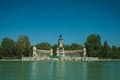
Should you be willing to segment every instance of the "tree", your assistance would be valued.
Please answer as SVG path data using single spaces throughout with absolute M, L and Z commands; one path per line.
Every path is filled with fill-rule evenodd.
M 112 50 L 108 44 L 107 41 L 105 41 L 103 46 L 102 47 L 100 52 L 99 55 L 100 58 L 111 58 L 112 52 Z
M 30 42 L 28 37 L 24 35 L 23 36 L 19 36 L 17 42 L 16 41 L 17 50 L 18 58 L 21 58 L 23 56 L 29 56 L 30 48 Z
M 67 50 L 71 50 L 71 45 L 64 45 L 64 49 Z
M 87 55 L 91 57 L 97 57 L 100 52 L 101 48 L 101 43 L 100 36 L 95 34 L 90 34 L 92 35 L 89 35 L 85 43 L 85 46 L 87 50 Z
M 46 42 L 41 42 L 43 43 L 38 43 L 36 46 L 37 49 L 46 50 L 50 50 L 52 47 L 50 43 Z
M 117 48 L 114 44 L 112 47 L 112 54 L 111 58 L 114 59 L 120 59 L 120 47 Z
M 72 51 L 73 50 L 78 50 L 83 49 L 83 46 L 76 43 L 73 43 L 70 45 Z
M 3 39 L 1 44 L 0 49 L 1 56 L 6 57 L 12 57 L 16 56 L 16 47 L 15 42 L 11 39 L 6 37 L 6 38 Z
M 30 47 L 29 56 L 32 57 L 33 55 L 33 46 L 31 45 Z
M 0 46 L 0 59 L 2 59 L 1 47 L 1 43 Z
M 118 47 L 118 57 L 120 60 L 120 47 Z
M 68 45 L 64 45 L 64 49 L 67 50 L 78 50 L 83 49 L 83 46 L 79 44 L 75 43 L 73 43 L 69 45 L 67 44 Z

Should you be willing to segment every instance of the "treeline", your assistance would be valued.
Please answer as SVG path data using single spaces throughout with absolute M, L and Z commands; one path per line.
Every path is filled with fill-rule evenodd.
M 12 40 L 14 39 L 7 38 L 7 37 L 3 39 L 0 45 L 0 58 L 18 58 L 19 59 L 23 56 L 29 56 L 33 53 L 31 53 L 32 51 L 32 47 L 30 46 L 30 42 L 28 37 L 26 36 L 19 36 L 17 41 Z
M 106 58 L 116 59 L 120 59 L 120 47 L 116 47 L 114 44 L 112 47 L 108 45 L 110 44 L 106 43 L 108 42 L 106 41 L 105 40 L 103 45 L 101 44 L 101 40 L 100 36 L 95 34 L 90 34 L 92 35 L 89 35 L 85 43 L 85 46 L 87 50 L 87 56 L 93 57 Z
M 33 45 L 30 45 L 30 41 L 28 37 L 24 35 L 18 37 L 17 41 L 12 40 L 14 39 L 8 38 L 6 37 L 5 39 L 4 37 L 0 45 L 0 59 L 4 58 L 8 59 L 12 58 L 16 59 L 20 59 L 23 57 L 21 56 L 27 57 L 32 56 L 33 49 Z M 56 55 L 56 50 L 58 46 L 57 44 L 51 45 L 50 43 L 46 42 L 40 42 L 42 43 L 38 43 L 35 45 L 37 49 L 46 50 L 54 49 L 53 50 L 54 55 Z M 74 43 L 73 43 L 69 45 L 64 45 L 64 48 L 67 50 L 76 50 L 74 49 L 78 50 L 76 49 L 81 49 L 84 47 L 82 45 Z
M 114 44 L 111 48 L 107 42 L 106 40 L 102 46 L 101 41 L 101 40 L 100 36 L 95 34 L 90 34 L 92 35 L 89 35 L 85 43 L 84 42 L 84 46 L 80 44 L 75 43 L 69 44 L 64 44 L 64 49 L 67 50 L 74 50 L 83 49 L 85 46 L 87 50 L 87 56 L 90 57 L 108 58 L 116 59 L 120 59 L 120 47 L 116 47 Z M 0 58 L 9 58 L 7 59 L 12 58 L 20 59 L 23 57 L 21 56 L 29 57 L 27 56 L 32 56 L 33 46 L 34 45 L 30 45 L 30 41 L 28 37 L 24 35 L 20 36 L 19 36 L 17 40 L 18 41 L 15 41 L 12 39 L 6 37 L 5 39 L 4 37 L 0 45 Z M 58 46 L 57 44 L 51 45 L 50 43 L 46 42 L 40 42 L 42 43 L 37 43 L 35 46 L 38 48 L 36 49 L 49 50 L 52 48 L 53 50 L 54 55 L 56 55 L 56 49 Z

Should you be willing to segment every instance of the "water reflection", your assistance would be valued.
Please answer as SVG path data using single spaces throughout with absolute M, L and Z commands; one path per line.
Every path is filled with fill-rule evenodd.
M 16 62 L 18 61 L 14 62 L 8 61 L 9 62 L 4 61 L 6 62 L 0 62 L 0 80 L 28 80 L 27 75 L 27 67 L 25 61 L 24 63 L 22 62 Z
M 83 77 L 82 75 L 83 79 L 81 80 L 87 80 L 87 63 L 85 62 L 83 62 Z
M 86 62 L 59 62 L 55 63 L 43 62 L 32 62 L 29 67 L 30 80 L 37 80 L 42 79 L 40 80 L 44 79 L 43 80 L 47 79 L 52 80 L 66 80 L 64 79 L 71 80 L 75 79 L 78 80 L 78 79 L 82 80 L 80 79 L 85 80 L 89 80 L 87 79 L 92 80 L 94 78 L 96 79 L 97 78 L 101 79 L 100 73 L 97 75 L 96 75 L 92 73 L 100 72 L 100 65 L 96 64 L 94 64 Z M 94 67 L 97 66 L 96 70 Z M 99 70 L 97 70 L 98 67 Z
M 65 62 L 59 62 L 57 69 L 57 78 L 61 80 L 64 80 L 65 76 L 64 72 L 65 74 Z
M 114 70 L 115 65 L 109 63 L 95 62 L 62 62 L 52 63 L 52 64 L 48 62 L 32 62 L 31 65 L 31 69 L 28 70 L 30 74 L 30 79 L 28 80 L 97 80 L 95 79 L 100 80 L 111 80 L 118 79 L 118 75 L 119 74 L 115 75 L 116 71 L 118 73 L 120 73 L 120 70 L 118 70 L 120 66 L 120 63 L 119 66 L 117 64 L 116 67 L 117 69 Z
M 52 64 L 48 62 L 0 62 L 0 80 L 119 80 L 120 69 L 120 62 L 58 62 L 54 64 L 54 63 Z
M 50 69 L 49 73 L 50 71 L 49 76 L 50 80 L 56 80 L 57 73 L 56 75 L 57 69 L 57 64 L 55 63 L 50 63 Z
M 119 67 L 120 69 L 120 62 L 118 61 L 113 61 L 111 62 L 102 62 L 102 67 L 103 65 L 102 72 L 102 78 L 105 80 L 119 80 L 120 71 Z
M 64 63 L 62 62 L 58 62 L 56 63 L 50 63 L 50 68 L 49 79 L 52 80 L 59 80 L 57 79 L 61 80 L 64 80 Z
M 87 80 L 96 80 L 97 79 L 98 80 L 102 80 L 102 66 L 101 62 L 87 62 L 87 66 L 88 64 L 87 69 Z
M 32 62 L 30 66 L 31 68 L 30 67 L 30 72 L 31 76 L 30 74 L 30 80 L 35 80 L 37 73 L 38 69 L 37 66 L 37 62 Z
M 48 62 L 32 62 L 29 69 L 30 73 L 29 71 L 30 80 L 48 80 L 49 78 L 49 72 L 50 74 L 49 70 L 50 66 Z

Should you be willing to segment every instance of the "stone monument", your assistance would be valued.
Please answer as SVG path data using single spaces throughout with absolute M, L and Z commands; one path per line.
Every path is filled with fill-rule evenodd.
M 33 57 L 37 57 L 37 50 L 35 46 L 33 48 Z
M 59 56 L 60 57 L 65 56 L 63 44 L 62 34 L 60 34 L 58 41 L 58 45 L 57 52 L 57 56 Z

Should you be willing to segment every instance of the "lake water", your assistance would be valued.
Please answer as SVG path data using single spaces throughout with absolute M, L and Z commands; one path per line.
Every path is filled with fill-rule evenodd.
M 40 61 L 35 62 L 23 61 L 25 62 L 19 61 L 1 61 L 0 64 L 0 80 L 120 80 L 120 62 L 118 61 L 110 61 L 98 62 L 100 61 L 92 62 L 64 62 L 50 63 L 46 61 L 47 62 L 38 62 Z

